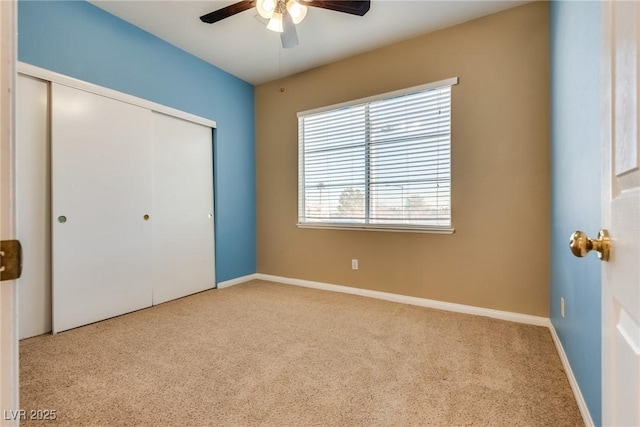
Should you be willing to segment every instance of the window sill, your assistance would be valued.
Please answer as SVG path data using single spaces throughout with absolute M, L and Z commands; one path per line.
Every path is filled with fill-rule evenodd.
M 449 235 L 454 234 L 455 230 L 454 228 L 438 228 L 434 227 L 402 226 L 367 225 L 357 224 L 341 224 L 305 223 L 303 224 L 299 223 L 295 225 L 299 228 L 306 229 L 328 229 L 341 230 L 364 231 L 402 232 L 409 233 L 445 234 Z

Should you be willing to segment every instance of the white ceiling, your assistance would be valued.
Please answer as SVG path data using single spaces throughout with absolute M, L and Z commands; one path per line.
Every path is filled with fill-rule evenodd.
M 254 8 L 213 24 L 206 24 L 199 21 L 200 16 L 236 2 L 221 0 L 178 1 L 130 0 L 89 0 L 95 5 L 216 66 L 254 85 L 290 75 L 360 53 L 523 4 L 531 0 L 434 1 L 430 0 L 372 0 L 370 11 L 362 17 L 311 7 L 304 21 L 296 26 L 300 45 L 291 49 L 281 49 L 279 34 L 268 30 Z

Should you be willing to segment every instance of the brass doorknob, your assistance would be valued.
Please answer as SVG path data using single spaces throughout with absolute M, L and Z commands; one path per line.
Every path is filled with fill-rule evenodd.
M 599 231 L 597 239 L 590 239 L 585 232 L 579 231 L 574 232 L 570 237 L 569 242 L 569 246 L 573 254 L 577 257 L 584 257 L 590 251 L 595 249 L 598 253 L 598 257 L 603 261 L 609 261 L 610 245 L 609 232 L 603 229 Z

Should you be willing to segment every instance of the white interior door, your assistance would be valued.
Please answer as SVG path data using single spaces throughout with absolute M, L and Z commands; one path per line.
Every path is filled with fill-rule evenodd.
M 604 227 L 609 229 L 612 241 L 610 262 L 603 263 L 602 298 L 603 333 L 602 337 L 603 425 L 640 426 L 640 185 L 638 123 L 640 93 L 638 89 L 640 46 L 640 8 L 638 2 L 603 2 L 604 54 L 605 111 L 603 121 L 605 132 L 605 162 L 603 172 L 603 213 Z
M 58 84 L 52 83 L 52 209 L 53 333 L 58 332 L 150 306 L 152 302 L 151 277 L 151 223 L 143 218 L 151 213 L 151 111 L 133 105 Z
M 49 82 L 19 74 L 17 81 L 16 118 L 16 197 L 16 217 L 17 237 L 21 242 L 23 250 L 23 272 L 19 282 L 19 335 L 20 339 L 51 332 L 51 260 L 50 247 L 51 243 L 50 204 L 50 151 L 49 94 Z
M 212 142 L 212 128 L 159 113 L 153 113 L 153 120 L 153 160 L 153 213 L 151 221 L 153 228 L 153 303 L 157 304 L 215 287 L 214 252 Z
M 0 239 L 5 240 L 15 238 L 14 209 L 13 195 L 15 190 L 13 177 L 15 161 L 14 151 L 14 92 L 16 41 L 16 1 L 0 1 L 0 38 L 2 45 L 0 52 Z M 2 426 L 17 426 L 19 422 L 17 414 L 19 409 L 18 376 L 18 314 L 16 280 L 0 281 L 0 410 L 2 414 Z

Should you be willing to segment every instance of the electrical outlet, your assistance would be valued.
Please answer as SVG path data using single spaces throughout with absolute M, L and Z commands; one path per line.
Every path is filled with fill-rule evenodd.
M 561 297 L 560 302 L 560 309 L 561 317 L 564 318 L 565 318 L 565 301 L 563 297 Z
M 352 259 L 352 270 L 358 270 L 358 259 Z

